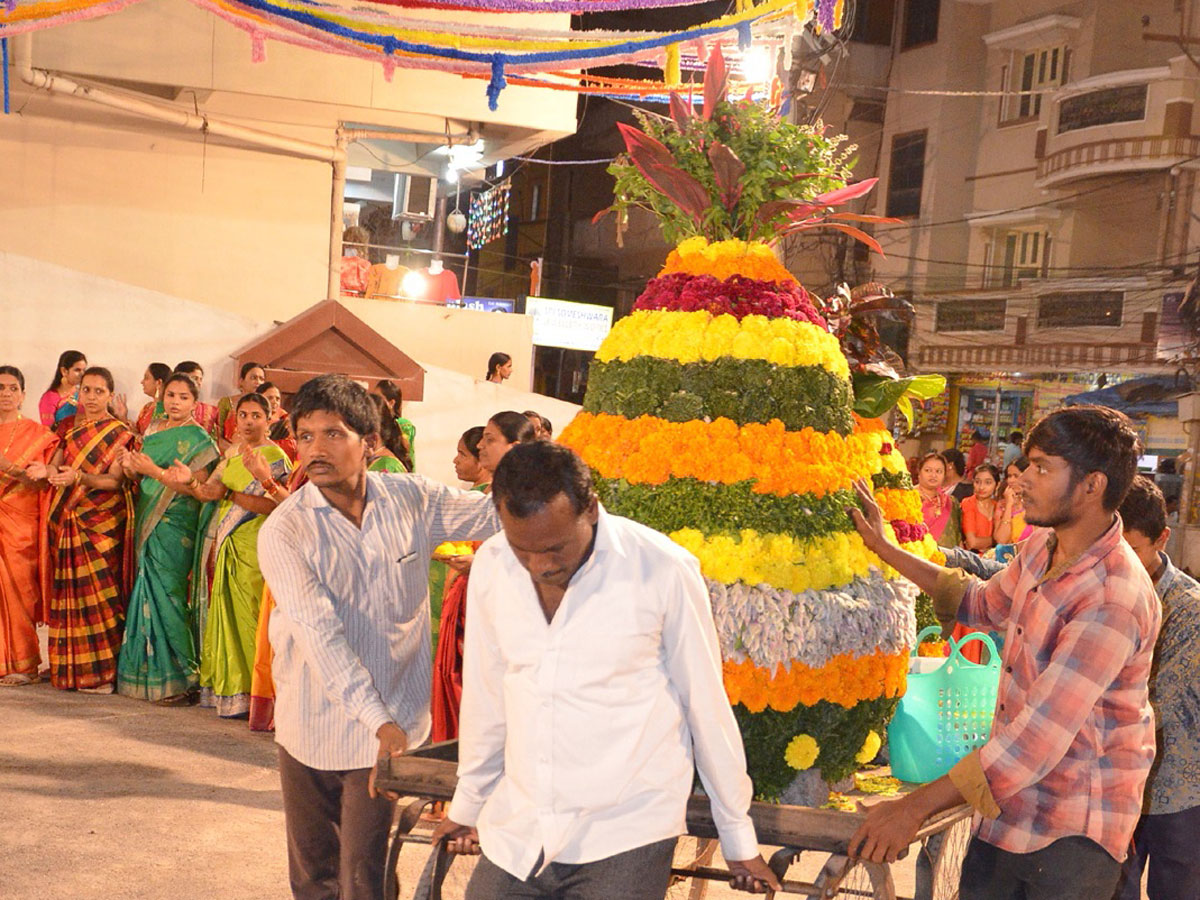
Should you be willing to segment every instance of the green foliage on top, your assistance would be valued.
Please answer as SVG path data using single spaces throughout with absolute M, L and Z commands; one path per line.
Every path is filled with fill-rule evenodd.
M 652 183 L 625 153 L 607 168 L 616 179 L 614 209 L 623 219 L 630 207 L 645 208 L 658 218 L 665 240 L 673 245 L 696 235 L 714 241 L 729 239 L 772 240 L 790 221 L 787 208 L 780 208 L 771 215 L 759 215 L 767 204 L 776 201 L 804 201 L 844 186 L 851 175 L 851 157 L 857 146 L 845 144 L 845 135 L 827 136 L 823 128 L 791 124 L 769 109 L 753 102 L 721 100 L 715 104 L 710 120 L 695 114 L 682 123 L 640 111 L 636 114 L 646 134 L 667 146 L 677 167 L 697 181 L 708 192 L 711 203 L 699 223 Z M 742 190 L 731 208 L 726 201 L 734 196 L 721 187 L 709 152 L 715 143 L 728 147 L 745 168 L 737 180 Z

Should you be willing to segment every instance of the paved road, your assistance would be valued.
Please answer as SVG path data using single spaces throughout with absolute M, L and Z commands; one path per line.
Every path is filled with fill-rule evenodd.
M 58 691 L 42 683 L 32 687 L 0 689 L 0 900 L 288 900 L 284 828 L 273 740 L 269 735 L 251 733 L 244 722 L 220 720 L 209 709 L 160 707 L 115 696 L 102 697 Z M 422 850 L 412 846 L 402 855 L 401 880 L 411 890 L 424 859 Z M 900 895 L 912 896 L 912 857 L 894 869 Z M 747 897 L 715 883 L 706 895 L 711 900 Z M 811 878 L 821 861 L 812 857 L 803 874 Z M 671 892 L 681 900 L 690 893 L 685 889 Z
M 288 900 L 282 811 L 272 738 L 250 733 L 244 722 L 220 721 L 211 710 L 164 708 L 115 696 L 102 697 L 59 691 L 45 684 L 21 688 L 0 688 L 0 806 L 0 897 L 10 900 Z

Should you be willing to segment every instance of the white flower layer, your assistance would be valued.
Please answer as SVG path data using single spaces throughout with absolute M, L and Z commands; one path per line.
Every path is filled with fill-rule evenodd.
M 867 578 L 859 578 L 839 589 L 794 593 L 764 584 L 751 586 L 740 582 L 730 585 L 707 579 L 723 659 L 741 662 L 748 657 L 755 665 L 773 670 L 780 663 L 788 669 L 794 660 L 813 668 L 824 666 L 832 657 L 842 654 L 866 655 L 878 650 L 891 655 L 911 647 L 915 639 L 915 604 L 918 588 L 906 580 L 889 581 L 874 567 Z

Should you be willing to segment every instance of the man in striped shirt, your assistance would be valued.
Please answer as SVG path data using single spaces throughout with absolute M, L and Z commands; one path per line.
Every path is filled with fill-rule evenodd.
M 277 603 L 269 624 L 277 698 L 275 718 L 288 842 L 290 881 L 295 900 L 382 900 L 387 831 L 392 818 L 393 801 L 377 795 L 371 779 L 376 761 L 427 741 L 429 735 L 431 674 L 428 569 L 432 549 L 443 541 L 484 540 L 500 528 L 489 496 L 449 488 L 418 476 L 368 473 L 367 465 L 379 436 L 379 417 L 364 388 L 341 376 L 327 375 L 305 383 L 291 408 L 300 461 L 310 480 L 272 513 L 259 535 L 260 566 Z
M 1033 428 L 1024 447 L 1031 464 L 1018 481 L 1029 523 L 1039 528 L 1021 546 L 1012 564 L 986 582 L 911 556 L 885 540 L 879 510 L 865 484 L 858 487 L 862 510 L 851 513 L 868 547 L 931 595 L 945 627 L 957 622 L 1006 635 L 993 731 L 985 746 L 961 760 L 949 774 L 897 801 L 876 806 L 850 844 L 851 855 L 889 863 L 910 844 L 920 824 L 931 814 L 966 801 L 983 817 L 963 863 L 960 900 L 1088 900 L 1111 897 L 1141 809 L 1142 794 L 1154 755 L 1154 722 L 1148 691 L 1152 657 L 1160 625 L 1160 607 L 1147 571 L 1122 536 L 1122 521 L 1117 511 L 1135 475 L 1140 443 L 1127 417 L 1103 407 L 1073 407 L 1051 413 Z

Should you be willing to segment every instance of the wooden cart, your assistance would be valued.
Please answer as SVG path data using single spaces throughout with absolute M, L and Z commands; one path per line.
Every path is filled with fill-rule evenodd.
M 863 820 L 864 813 L 753 802 L 750 811 L 761 846 L 778 847 L 768 862 L 783 883 L 783 893 L 820 898 L 874 898 L 878 900 L 912 900 L 898 896 L 890 866 L 850 860 L 846 855 L 848 842 Z M 376 780 L 379 788 L 413 799 L 402 806 L 391 838 L 386 869 L 385 895 L 388 900 L 401 900 L 396 867 L 405 844 L 430 844 L 429 830 L 416 831 L 422 814 L 432 802 L 451 800 L 456 784 L 456 741 L 419 749 L 398 758 L 381 761 Z M 964 805 L 930 819 L 918 833 L 921 857 L 917 861 L 915 900 L 956 900 L 963 856 L 970 836 L 971 809 Z M 698 840 L 677 854 L 674 872 L 678 884 L 670 895 L 697 900 L 705 895 L 707 880 L 729 881 L 728 871 L 712 867 L 717 835 L 707 798 L 699 795 L 690 798 L 687 814 L 688 834 Z M 440 887 L 450 859 L 439 849 L 439 859 L 431 864 L 434 875 L 430 900 L 441 900 Z M 818 869 L 811 859 L 801 862 L 802 854 L 817 854 Z M 808 880 L 787 877 L 803 870 L 809 874 Z M 860 795 L 867 804 L 879 799 Z

